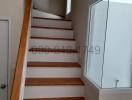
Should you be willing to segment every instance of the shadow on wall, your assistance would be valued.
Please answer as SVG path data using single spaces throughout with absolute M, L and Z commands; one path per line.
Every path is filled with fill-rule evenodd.
M 36 9 L 49 13 L 55 14 L 56 15 L 65 16 L 66 12 L 67 0 L 34 0 L 34 8 L 38 8 Z

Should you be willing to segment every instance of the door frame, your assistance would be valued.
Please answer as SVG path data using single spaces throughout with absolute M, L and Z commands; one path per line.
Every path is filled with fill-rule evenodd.
M 7 21 L 8 23 L 8 55 L 7 53 L 8 57 L 8 61 L 7 72 L 7 95 L 8 95 L 7 99 L 10 100 L 10 95 L 11 87 L 10 83 L 11 85 L 11 72 L 12 74 L 11 70 L 12 72 L 11 67 L 11 52 L 10 54 L 11 46 L 11 38 L 10 40 L 11 36 L 11 33 L 10 35 L 11 31 L 11 19 L 8 17 L 0 17 L 0 21 Z

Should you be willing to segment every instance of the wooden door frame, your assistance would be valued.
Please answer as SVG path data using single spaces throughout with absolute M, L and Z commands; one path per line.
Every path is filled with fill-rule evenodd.
M 7 100 L 11 99 L 10 98 L 11 84 L 11 75 L 12 71 L 11 66 L 12 68 L 11 63 L 11 51 L 10 53 L 11 47 L 11 38 L 10 40 L 11 36 L 11 33 L 10 35 L 11 31 L 11 19 L 6 17 L 0 17 L 0 21 L 7 21 L 8 23 L 8 55 L 7 53 L 8 57 L 8 61 L 7 72 L 7 89 L 8 87 L 7 92 L 7 97 L 8 95 Z

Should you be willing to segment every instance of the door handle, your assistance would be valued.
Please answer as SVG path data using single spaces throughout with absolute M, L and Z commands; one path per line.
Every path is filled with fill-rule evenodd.
M 7 87 L 5 84 L 1 84 L 0 88 L 3 90 Z

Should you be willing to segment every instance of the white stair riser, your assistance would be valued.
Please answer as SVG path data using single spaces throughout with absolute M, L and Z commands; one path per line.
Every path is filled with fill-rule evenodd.
M 76 49 L 76 42 L 74 41 L 58 40 L 54 40 L 44 39 L 31 39 L 30 44 L 30 48 L 34 48 L 32 47 L 39 48 L 47 48 L 60 49 Z
M 54 53 L 48 52 L 43 53 L 45 52 L 29 52 L 28 57 L 28 61 L 31 61 L 36 62 L 34 61 L 39 62 L 78 62 L 78 57 L 79 59 L 78 55 L 79 57 L 78 53 L 56 53 L 52 52 Z
M 37 37 L 42 37 L 55 38 L 64 38 L 73 39 L 74 38 L 73 31 L 71 30 L 64 30 L 52 29 L 38 28 L 32 28 L 31 33 L 32 36 Z
M 84 97 L 84 86 L 27 86 L 25 89 L 25 96 L 24 96 L 26 99 L 31 98 L 50 98 L 65 97 Z
M 33 9 L 32 12 L 32 17 L 39 17 L 50 18 L 59 19 L 63 19 L 61 17 L 53 14 L 51 14 L 37 10 Z
M 80 78 L 81 76 L 81 68 L 58 68 L 60 67 L 56 68 L 50 67 L 52 68 L 47 67 L 41 68 L 43 67 L 39 67 L 33 68 L 35 67 L 31 68 L 33 67 L 28 67 L 27 72 L 27 77 L 30 78 L 74 78 L 72 77 L 76 78 Z
M 65 21 L 55 20 L 41 19 L 37 19 L 33 18 L 32 21 L 32 26 L 37 26 L 50 27 L 60 28 L 71 29 L 72 28 L 71 21 Z

